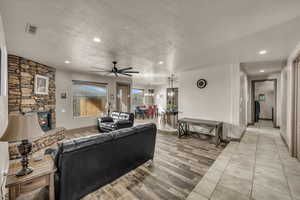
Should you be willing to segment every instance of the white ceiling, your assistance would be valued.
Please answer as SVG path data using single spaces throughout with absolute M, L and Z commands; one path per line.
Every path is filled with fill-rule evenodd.
M 262 76 L 269 75 L 275 73 L 280 72 L 285 65 L 285 61 L 263 61 L 259 62 L 255 62 L 241 63 L 241 65 L 245 72 L 250 76 Z M 265 72 L 260 72 L 262 70 Z
M 171 73 L 211 65 L 286 59 L 288 55 L 300 40 L 300 0 L 228 0 L 224 1 L 214 0 L 108 0 L 0 0 L 0 10 L 3 17 L 9 53 L 23 56 L 59 68 L 66 68 L 82 71 L 89 71 L 91 66 L 110 67 L 112 60 L 118 60 L 121 66 L 131 66 L 143 73 L 135 77 L 137 81 L 158 84 L 166 81 L 166 77 Z M 38 26 L 38 31 L 36 35 L 30 35 L 24 31 L 27 22 Z M 101 37 L 102 43 L 96 43 L 92 41 L 94 36 Z M 265 48 L 269 53 L 262 56 L 257 52 Z M 65 59 L 72 62 L 68 65 L 64 64 Z M 165 62 L 161 65 L 157 64 L 160 60 Z

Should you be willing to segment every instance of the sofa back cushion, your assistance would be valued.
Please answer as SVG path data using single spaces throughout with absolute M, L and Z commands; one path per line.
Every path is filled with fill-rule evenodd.
M 100 135 L 81 138 L 69 141 L 64 143 L 60 146 L 58 155 L 56 160 L 57 164 L 57 168 L 59 176 L 59 180 L 55 187 L 56 193 L 56 198 L 61 200 L 66 199 L 79 199 L 83 194 L 87 194 L 97 189 L 100 183 L 108 183 L 110 180 L 110 175 L 106 172 L 110 170 L 110 165 L 112 161 L 113 157 L 111 156 L 112 148 L 111 142 L 113 138 L 111 134 L 102 134 Z M 95 179 L 95 174 L 100 178 Z
M 153 123 L 148 125 L 141 125 L 136 127 L 121 129 L 116 131 L 75 139 L 64 143 L 60 145 L 56 159 L 57 173 L 56 171 L 55 191 L 57 200 L 76 200 L 104 185 L 109 183 L 150 159 L 152 159 L 154 154 L 156 131 L 156 127 Z
M 119 116 L 120 121 L 121 120 L 125 120 L 134 121 L 134 114 L 133 113 L 125 112 L 121 112 Z
M 111 117 L 112 117 L 114 121 L 119 120 L 119 118 L 120 112 L 114 111 L 111 113 Z
M 129 114 L 125 113 L 120 113 L 119 118 L 121 120 L 129 120 Z
M 155 145 L 156 131 L 156 126 L 153 124 L 149 124 L 145 125 L 140 125 L 135 127 L 122 129 L 116 131 L 110 132 L 114 134 L 113 145 L 113 155 L 118 155 L 118 159 L 111 161 L 113 162 L 111 171 L 112 169 L 114 179 L 119 177 L 125 173 L 135 168 L 141 164 L 152 158 L 153 158 Z

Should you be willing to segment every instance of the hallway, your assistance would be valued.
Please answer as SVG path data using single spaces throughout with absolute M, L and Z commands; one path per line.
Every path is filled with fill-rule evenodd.
M 300 200 L 300 162 L 290 156 L 284 143 L 281 138 L 279 130 L 271 128 L 265 128 L 249 127 L 241 142 L 231 142 L 221 154 L 206 174 L 195 188 L 187 200 L 230 200 L 234 199 L 245 200 L 249 199 L 262 200 Z
M 272 120 L 259 120 L 256 124 L 255 122 L 255 127 L 258 128 L 273 128 L 274 125 Z

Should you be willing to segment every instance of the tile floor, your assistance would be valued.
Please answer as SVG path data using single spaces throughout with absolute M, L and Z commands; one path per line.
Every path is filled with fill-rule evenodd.
M 290 157 L 286 147 L 280 136 L 279 130 L 263 126 L 255 126 L 257 127 L 248 128 L 246 133 L 240 143 L 235 142 L 231 142 L 221 154 L 209 170 L 194 189 L 187 199 L 192 200 L 251 200 L 300 200 L 300 162 L 294 158 Z

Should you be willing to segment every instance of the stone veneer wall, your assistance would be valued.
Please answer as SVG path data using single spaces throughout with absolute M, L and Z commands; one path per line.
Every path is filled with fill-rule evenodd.
M 13 55 L 8 55 L 8 110 L 9 114 L 25 113 L 29 112 L 44 111 L 50 111 L 52 115 L 52 127 L 54 128 L 56 123 L 55 112 L 56 97 L 55 72 L 56 72 L 55 68 L 44 65 L 21 57 Z M 39 95 L 34 93 L 34 83 L 36 74 L 49 77 L 49 88 L 48 95 Z
M 51 148 L 52 146 L 55 147 L 58 142 L 62 141 L 65 137 L 65 128 L 56 128 L 47 132 L 41 137 L 33 141 L 32 142 L 32 147 L 31 154 L 32 154 L 40 150 L 46 150 L 46 148 Z M 9 156 L 10 160 L 12 160 L 17 159 L 21 157 L 18 150 L 17 145 L 19 145 L 21 143 L 19 142 L 15 143 L 9 143 Z

